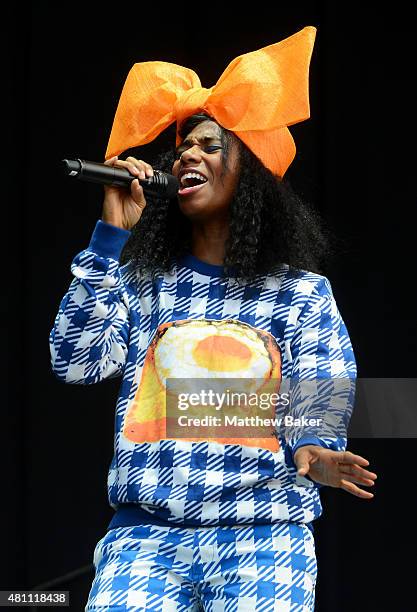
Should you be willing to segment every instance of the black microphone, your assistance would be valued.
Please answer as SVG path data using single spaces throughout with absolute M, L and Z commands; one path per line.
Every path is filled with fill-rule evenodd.
M 145 193 L 156 196 L 160 198 L 172 199 L 176 196 L 179 189 L 179 181 L 172 175 L 154 169 L 154 176 L 145 179 L 141 179 L 131 174 L 127 169 L 79 159 L 75 160 L 64 159 L 62 162 L 67 175 L 85 181 L 109 185 L 129 188 L 132 181 L 137 178 Z

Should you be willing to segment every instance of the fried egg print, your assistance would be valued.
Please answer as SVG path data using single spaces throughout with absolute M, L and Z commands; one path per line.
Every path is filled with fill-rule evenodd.
M 266 391 L 277 392 L 281 376 L 281 354 L 275 338 L 269 333 L 237 320 L 199 320 L 184 320 L 166 323 L 159 326 L 147 350 L 141 377 L 134 399 L 128 409 L 123 432 L 126 438 L 134 442 L 152 442 L 166 438 L 166 379 L 189 379 L 189 388 L 184 388 L 188 381 L 181 380 L 181 388 L 177 392 L 188 393 L 195 392 L 195 379 L 213 379 L 213 389 L 224 389 L 225 382 L 221 383 L 221 379 L 240 379 L 238 391 L 250 394 Z M 224 444 L 238 444 L 268 448 L 274 451 L 279 451 L 279 443 L 275 435 L 269 432 L 265 438 L 212 438 Z M 196 440 L 191 438 L 180 439 Z

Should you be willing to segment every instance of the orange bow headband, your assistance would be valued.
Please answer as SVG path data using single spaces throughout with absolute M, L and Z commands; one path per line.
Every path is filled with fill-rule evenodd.
M 160 61 L 136 63 L 129 72 L 121 94 L 106 152 L 106 160 L 130 148 L 151 142 L 166 128 L 176 120 L 178 126 L 189 116 L 198 112 L 205 112 L 216 120 L 222 127 L 232 131 L 273 173 L 282 177 L 294 158 L 296 149 L 293 139 L 287 127 L 309 118 L 308 73 L 317 28 L 309 26 L 282 41 L 236 58 L 231 62 L 213 87 L 203 88 L 195 72 L 182 66 Z M 177 134 L 177 146 L 181 140 Z

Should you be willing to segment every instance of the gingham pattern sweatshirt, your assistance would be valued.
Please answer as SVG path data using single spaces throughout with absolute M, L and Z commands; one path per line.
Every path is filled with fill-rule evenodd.
M 98 220 L 87 249 L 75 256 L 71 268 L 74 278 L 60 305 L 50 337 L 52 369 L 60 381 L 75 384 L 95 384 L 107 378 L 120 377 L 121 383 L 116 407 L 114 453 L 108 472 L 108 497 L 110 505 L 116 512 L 109 527 L 144 523 L 197 526 L 265 523 L 291 521 L 309 524 L 321 514 L 320 486 L 309 478 L 298 476 L 293 457 L 295 450 L 304 444 L 315 444 L 335 450 L 346 450 L 346 435 L 319 436 L 305 428 L 279 438 L 278 452 L 242 444 L 225 444 L 211 440 L 157 439 L 144 442 L 128 432 L 141 431 L 141 397 L 137 390 L 151 377 L 150 347 L 160 331 L 177 322 L 198 322 L 202 330 L 214 322 L 243 326 L 248 333 L 267 334 L 279 348 L 282 376 L 308 380 L 341 378 L 354 380 L 356 376 L 355 358 L 346 328 L 336 305 L 328 279 L 318 274 L 292 270 L 284 264 L 240 288 L 224 272 L 224 267 L 203 262 L 190 254 L 176 260 L 173 274 L 165 273 L 154 280 L 139 274 L 129 263 L 120 267 L 119 258 L 130 233 Z M 353 397 L 351 391 L 333 402 L 337 416 L 348 423 Z M 177 329 L 176 342 L 187 335 L 190 325 Z M 128 419 L 137 429 L 127 428 Z M 147 360 L 148 370 L 145 378 L 144 365 Z

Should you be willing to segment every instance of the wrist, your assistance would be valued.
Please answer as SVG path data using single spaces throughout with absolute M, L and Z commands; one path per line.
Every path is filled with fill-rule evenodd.
M 123 223 L 122 220 L 116 217 L 111 215 L 107 215 L 103 214 L 101 218 L 102 222 L 122 230 L 129 231 L 130 231 L 129 228 L 126 228 Z

